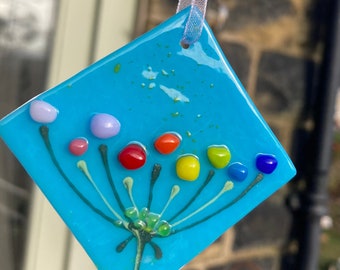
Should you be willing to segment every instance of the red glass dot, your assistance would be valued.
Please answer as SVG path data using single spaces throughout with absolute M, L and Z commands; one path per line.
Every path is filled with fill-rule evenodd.
M 124 168 L 131 170 L 139 169 L 140 168 L 145 164 L 146 160 L 146 153 L 145 149 L 141 144 L 137 143 L 132 143 L 128 145 L 118 154 L 118 159 Z

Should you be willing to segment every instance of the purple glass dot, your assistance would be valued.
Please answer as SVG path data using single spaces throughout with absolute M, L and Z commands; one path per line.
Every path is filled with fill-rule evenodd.
M 45 124 L 54 122 L 57 117 L 58 111 L 57 109 L 50 104 L 44 101 L 39 100 L 35 100 L 30 103 L 29 112 L 30 115 L 33 120 L 39 123 L 41 123 Z
M 121 126 L 119 121 L 113 116 L 109 114 L 104 113 L 100 113 L 95 115 L 91 118 L 90 128 L 93 135 L 101 139 L 106 139 L 114 136 L 118 134 Z
M 276 168 L 278 164 L 278 162 L 275 156 L 270 154 L 258 154 L 256 158 L 256 166 L 259 171 L 266 174 L 271 174 Z
M 238 181 L 242 182 L 241 181 L 245 180 L 248 174 L 248 170 L 246 166 L 239 162 L 235 162 L 228 167 L 228 172 L 227 170 L 229 177 L 233 180 Z

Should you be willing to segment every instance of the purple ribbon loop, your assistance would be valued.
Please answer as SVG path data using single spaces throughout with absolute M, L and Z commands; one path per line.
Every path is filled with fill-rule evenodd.
M 187 7 L 191 6 L 190 12 L 186 23 L 183 35 L 181 42 L 183 46 L 189 46 L 196 42 L 200 37 L 202 32 L 204 21 L 206 10 L 208 0 L 179 0 L 177 8 L 177 13 Z

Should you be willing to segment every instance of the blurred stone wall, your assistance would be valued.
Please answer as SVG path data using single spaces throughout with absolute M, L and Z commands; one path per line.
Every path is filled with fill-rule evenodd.
M 313 127 L 310 118 L 310 110 L 314 95 L 313 91 L 316 81 L 319 63 L 321 59 L 322 43 L 322 34 L 323 6 L 317 6 L 316 0 L 209 0 L 207 19 L 229 61 L 262 114 L 286 149 L 294 157 L 293 145 L 294 131 L 298 128 L 302 128 L 308 131 Z M 291 214 L 286 205 L 289 186 L 283 188 L 258 207 L 234 227 L 229 230 L 215 243 L 183 269 L 190 270 L 226 270 L 289 269 L 289 262 L 283 262 L 296 252 L 297 247 L 295 243 L 288 240 L 291 233 Z M 141 1 L 136 36 L 152 28 L 175 13 L 177 1 L 173 0 L 151 0 Z
M 55 0 L 0 0 L 0 119 L 38 93 L 40 88 L 44 90 L 47 73 L 48 61 L 53 23 L 53 16 Z M 0 139 L 0 260 L 1 264 L 0 269 L 5 270 L 18 270 L 22 268 L 26 235 L 28 226 L 28 219 L 31 195 L 32 182 L 4 143 Z

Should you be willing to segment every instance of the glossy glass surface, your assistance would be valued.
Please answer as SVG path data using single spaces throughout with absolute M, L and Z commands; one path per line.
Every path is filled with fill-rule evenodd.
M 53 123 L 43 124 L 34 121 L 29 112 L 31 101 L 0 121 L 0 135 L 39 186 L 83 246 L 99 269 L 160 269 L 177 270 L 214 241 L 226 230 L 293 177 L 296 171 L 287 155 L 258 112 L 226 60 L 209 27 L 205 23 L 200 40 L 187 49 L 182 48 L 180 43 L 189 10 L 184 10 L 150 32 L 91 66 L 68 80 L 36 97 L 54 107 L 59 112 Z M 165 155 L 156 150 L 153 143 L 163 134 L 170 131 L 181 136 L 180 144 L 169 154 Z M 67 146 L 75 138 L 86 138 L 89 144 L 86 152 L 81 157 L 71 154 Z M 115 120 L 104 121 L 104 137 L 95 133 L 90 121 L 96 115 L 113 115 Z M 238 162 L 247 167 L 247 172 L 233 173 L 238 178 L 246 178 L 235 182 L 227 177 L 228 165 Z M 277 161 L 277 166 L 268 175 L 268 158 L 260 161 L 261 165 L 258 170 L 256 160 L 260 153 Z M 132 147 L 139 146 L 138 156 L 142 157 L 143 165 L 130 164 Z M 178 175 L 178 160 L 184 157 L 188 170 L 180 167 L 180 175 L 190 179 L 183 181 Z M 220 159 L 216 146 L 228 145 L 227 155 L 224 147 Z M 106 125 L 110 133 L 114 128 L 114 137 L 106 136 Z M 124 156 L 127 160 L 119 157 L 123 148 Z M 209 157 L 207 153 L 209 148 L 213 150 Z M 129 163 L 133 168 L 125 168 Z M 211 165 L 212 158 L 216 166 Z

